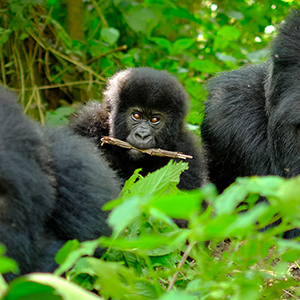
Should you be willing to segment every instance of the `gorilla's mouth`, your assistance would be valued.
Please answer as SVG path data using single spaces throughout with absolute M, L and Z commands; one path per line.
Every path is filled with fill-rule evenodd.
M 134 149 L 129 149 L 128 151 L 128 155 L 129 155 L 131 159 L 136 160 L 137 160 L 141 159 L 147 155 L 148 154 L 146 154 Z
M 127 138 L 126 141 L 134 147 L 140 149 L 146 149 L 155 148 L 155 146 L 154 142 L 152 138 L 145 141 L 144 140 L 140 141 L 138 140 L 134 140 L 130 138 Z

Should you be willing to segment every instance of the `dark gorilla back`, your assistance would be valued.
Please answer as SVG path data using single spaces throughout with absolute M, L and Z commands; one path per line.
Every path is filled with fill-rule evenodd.
M 205 117 L 201 127 L 202 133 L 203 145 L 206 155 L 210 181 L 217 185 L 219 191 L 222 191 L 228 186 L 238 177 L 257 175 L 266 175 L 271 173 L 271 160 L 268 145 L 267 131 L 268 121 L 265 108 L 264 80 L 267 73 L 267 64 L 252 66 L 229 72 L 222 73 L 217 77 L 210 81 L 208 85 L 209 95 L 206 102 L 205 113 Z
M 222 191 L 238 177 L 257 175 L 279 175 L 285 177 L 297 176 L 300 172 L 300 141 L 299 137 L 300 117 L 300 87 L 299 83 L 300 73 L 300 10 L 295 10 L 281 27 L 277 36 L 272 43 L 269 61 L 260 65 L 246 67 L 235 71 L 222 73 L 211 81 L 208 85 L 209 96 L 206 102 L 205 117 L 202 126 L 202 134 L 204 146 L 208 157 L 208 168 L 211 181 L 217 185 L 218 189 Z M 295 229 L 286 233 L 284 237 L 291 238 L 300 234 L 299 230 Z
M 205 180 L 205 166 L 194 136 L 186 128 L 185 120 L 188 110 L 188 96 L 182 85 L 172 76 L 164 71 L 159 71 L 146 67 L 130 68 L 119 72 L 110 78 L 103 94 L 103 104 L 93 101 L 78 110 L 70 125 L 73 131 L 77 134 L 91 138 L 99 147 L 104 154 L 111 167 L 118 172 L 119 177 L 124 181 L 132 175 L 135 169 L 142 168 L 142 175 L 155 171 L 168 163 L 171 158 L 150 156 L 139 152 L 110 145 L 101 146 L 101 138 L 105 135 L 109 135 L 127 142 L 138 148 L 160 148 L 172 151 L 179 151 L 194 157 L 186 160 L 189 164 L 189 169 L 182 174 L 178 188 L 191 190 L 200 187 Z
M 93 145 L 83 138 L 78 137 L 63 129 L 55 130 L 46 129 L 31 121 L 23 114 L 17 102 L 16 96 L 1 87 L 0 92 L 0 233 L 0 242 L 7 246 L 7 255 L 18 262 L 21 274 L 25 274 L 33 271 L 52 272 L 57 266 L 54 260 L 55 253 L 67 240 L 76 238 L 81 241 L 96 238 L 102 235 L 109 235 L 111 231 L 106 222 L 107 213 L 102 211 L 101 208 L 105 202 L 117 197 L 120 187 L 113 172 L 101 158 Z M 7 273 L 6 279 L 10 280 L 15 276 Z

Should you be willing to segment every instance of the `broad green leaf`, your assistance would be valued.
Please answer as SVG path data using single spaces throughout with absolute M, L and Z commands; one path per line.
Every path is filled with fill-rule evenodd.
M 0 244 L 0 273 L 3 274 L 10 272 L 17 274 L 19 273 L 18 265 L 17 262 L 10 258 L 5 256 L 1 256 L 4 255 L 6 252 L 6 247 L 2 244 Z
M 137 279 L 134 270 L 125 267 L 119 263 L 113 262 L 107 262 L 97 259 L 89 257 L 85 257 L 80 260 L 72 271 L 72 276 L 74 277 L 81 273 L 86 273 L 92 276 L 97 275 L 99 278 L 99 283 L 101 284 L 101 288 L 100 292 L 106 299 L 110 298 L 117 299 L 128 299 L 145 300 L 150 298 L 144 297 L 140 286 L 138 290 L 136 287 Z M 155 296 L 157 297 L 157 293 Z
M 229 236 L 244 235 L 255 228 L 255 225 L 259 217 L 264 214 L 268 207 L 269 206 L 265 203 L 261 203 L 244 213 L 239 214 L 235 221 L 226 227 L 226 232 L 225 234 Z
M 194 45 L 194 43 L 195 43 L 193 39 L 189 38 L 180 38 L 175 41 L 173 45 L 178 51 L 187 49 Z
M 218 52 L 217 51 L 216 55 L 219 60 L 223 61 L 227 62 L 225 61 L 230 61 L 235 64 L 236 64 L 237 61 L 236 58 L 232 57 L 233 56 L 228 55 Z
M 267 197 L 276 197 L 278 189 L 284 181 L 284 179 L 279 177 L 273 176 L 268 176 L 262 177 L 254 176 L 250 178 L 238 178 L 236 182 L 227 188 L 215 201 L 216 214 L 221 213 L 229 213 L 234 211 L 237 205 L 245 200 L 248 194 L 252 193 L 253 194 L 261 195 Z
M 167 52 L 170 53 L 172 52 L 172 47 L 173 47 L 171 42 L 168 39 L 159 37 L 153 37 L 149 38 L 149 40 L 154 42 L 156 44 L 163 48 L 165 48 L 169 51 Z
M 193 296 L 185 292 L 175 291 L 170 291 L 172 292 L 167 292 L 158 300 L 197 300 L 198 298 L 197 296 Z
M 54 274 L 59 275 L 61 275 L 66 272 L 73 267 L 74 264 L 83 256 L 87 255 L 91 256 L 94 255 L 96 248 L 99 247 L 99 239 L 95 239 L 97 240 L 86 241 L 81 243 L 79 248 L 78 249 L 75 241 L 75 245 L 74 250 L 69 253 L 67 257 L 63 257 L 64 261 L 55 271 Z M 58 252 L 59 255 L 64 255 L 64 248 L 62 248 L 63 253 L 61 254 Z
M 210 60 L 194 60 L 189 64 L 190 68 L 191 68 L 204 73 L 209 73 L 213 74 L 221 71 L 221 69 L 219 65 L 215 63 Z
M 231 18 L 238 20 L 240 20 L 244 18 L 243 12 L 242 14 L 240 11 L 232 10 L 227 10 L 229 11 L 225 11 L 226 15 L 230 17 Z
M 7 29 L 0 27 L 0 46 L 1 46 L 7 42 L 12 31 L 9 29 Z
M 156 171 L 148 175 L 144 178 L 142 178 L 130 188 L 130 195 L 153 195 L 158 196 L 163 194 L 170 190 L 174 190 L 176 186 L 180 180 L 180 174 L 184 171 L 188 169 L 188 164 L 182 162 L 176 163 L 171 160 L 167 165 Z
M 60 107 L 55 110 L 56 115 L 61 117 L 65 116 L 69 116 L 75 112 L 77 110 L 73 107 L 72 107 L 62 106 L 64 107 Z
M 95 300 L 100 298 L 92 293 L 87 291 L 75 284 L 55 275 L 38 273 L 34 273 L 29 275 L 19 278 L 15 280 L 10 284 L 10 288 L 7 294 L 3 299 L 7 300 L 38 299 L 55 300 L 59 299 L 70 300 Z
M 1 256 L 0 259 L 0 273 L 3 274 L 13 271 L 11 272 L 18 274 L 19 272 L 18 266 L 17 262 L 10 258 L 9 257 Z
M 123 251 L 126 251 L 139 253 L 143 253 L 150 256 L 156 256 L 165 255 L 171 253 L 177 249 L 180 249 L 181 246 L 184 245 L 191 231 L 182 229 L 180 230 L 176 230 L 165 234 L 147 235 L 141 235 L 143 236 L 128 238 L 130 237 L 123 238 L 119 238 L 115 239 L 107 237 L 101 237 L 100 239 L 101 245 L 108 247 L 113 247 Z
M 141 32 L 145 35 L 151 28 L 155 27 L 158 22 L 158 20 L 154 13 L 149 8 L 137 6 L 135 6 L 125 11 L 125 9 L 123 13 L 123 14 L 130 27 L 136 32 Z
M 195 15 L 191 13 L 187 10 L 185 8 L 179 7 L 175 7 L 177 8 L 170 8 L 168 11 L 167 9 L 168 15 L 172 15 L 177 17 L 189 20 L 197 23 L 202 25 L 203 23 L 201 19 L 196 17 Z
M 235 40 L 239 38 L 241 34 L 240 30 L 235 27 L 225 25 L 227 26 L 220 27 L 222 28 L 217 31 L 217 35 L 220 36 L 226 40 L 231 40 L 229 41 Z
M 110 43 L 108 44 L 113 45 L 118 39 L 120 35 L 120 33 L 117 29 L 113 28 L 103 28 L 101 31 L 101 35 L 104 41 Z
M 55 257 L 55 261 L 59 264 L 61 265 L 67 258 L 70 253 L 75 250 L 80 248 L 80 243 L 78 240 L 74 239 L 75 240 L 70 240 L 66 243 L 64 245 L 57 253 Z
M 261 63 L 266 59 L 270 52 L 270 50 L 266 48 L 264 49 L 258 50 L 248 53 L 246 56 L 252 64 L 253 63 Z
M 42 282 L 35 282 L 35 280 L 32 281 L 28 278 L 30 276 L 44 276 L 51 277 L 55 275 L 47 275 L 36 273 L 32 274 L 27 277 L 19 277 L 11 282 L 7 291 L 2 300 L 21 300 L 36 299 L 55 300 L 64 299 L 60 295 L 57 295 L 55 288 L 50 286 L 42 280 Z M 71 298 L 64 298 L 69 299 Z
M 149 207 L 155 208 L 163 212 L 172 218 L 176 218 L 188 220 L 191 215 L 192 214 L 200 211 L 203 198 L 203 194 L 199 191 L 195 191 L 190 193 L 181 193 L 177 195 L 168 195 L 157 198 L 152 199 L 149 203 Z
M 140 197 L 134 196 L 129 199 L 123 202 L 111 212 L 108 218 L 108 223 L 113 229 L 113 235 L 116 236 L 120 234 L 127 226 L 133 222 L 133 220 L 140 216 L 140 215 L 142 211 L 141 206 L 142 201 Z

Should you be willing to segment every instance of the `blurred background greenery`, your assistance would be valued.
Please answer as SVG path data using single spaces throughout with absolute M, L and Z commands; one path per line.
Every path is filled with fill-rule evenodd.
M 148 66 L 158 69 L 165 69 L 180 79 L 191 97 L 192 103 L 188 121 L 197 132 L 203 116 L 203 102 L 205 98 L 204 83 L 212 76 L 221 71 L 234 69 L 248 63 L 259 63 L 266 59 L 268 52 L 268 44 L 276 31 L 276 27 L 296 4 L 296 1 L 288 0 L 230 0 L 202 1 L 180 0 L 19 0 L 1 0 L 0 5 L 0 82 L 18 91 L 25 112 L 44 123 L 54 125 L 68 122 L 67 116 L 74 112 L 76 103 L 94 99 L 100 99 L 107 78 L 119 70 L 128 67 Z

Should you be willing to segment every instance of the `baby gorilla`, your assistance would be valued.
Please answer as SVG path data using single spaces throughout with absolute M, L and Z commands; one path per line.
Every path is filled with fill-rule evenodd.
M 197 146 L 191 133 L 187 131 L 184 119 L 188 112 L 188 96 L 182 85 L 172 76 L 164 71 L 159 71 L 146 67 L 127 69 L 119 72 L 110 78 L 103 96 L 103 104 L 94 101 L 90 102 L 85 106 L 81 107 L 72 120 L 70 126 L 75 133 L 88 137 L 94 140 L 98 146 L 102 148 L 106 158 L 109 163 L 123 181 L 127 180 L 133 173 L 135 169 L 142 168 L 142 175 L 155 171 L 168 163 L 171 158 L 150 156 L 133 149 L 127 149 L 110 145 L 101 146 L 101 138 L 108 135 L 130 143 L 137 148 L 143 149 L 154 148 L 160 148 L 165 150 L 182 152 L 193 156 L 193 159 L 186 159 L 190 168 L 181 175 L 181 180 L 178 186 L 181 189 L 191 190 L 199 187 L 203 184 L 205 177 L 205 167 Z
M 0 240 L 7 248 L 7 255 L 18 262 L 21 275 L 35 271 L 52 272 L 57 267 L 54 257 L 58 249 L 67 241 L 71 239 L 77 239 L 81 241 L 95 239 L 102 235 L 110 235 L 111 231 L 106 222 L 107 213 L 101 210 L 102 205 L 117 196 L 121 185 L 116 181 L 114 173 L 100 157 L 88 140 L 74 135 L 65 130 L 53 130 L 44 128 L 29 120 L 22 112 L 17 102 L 16 95 L 0 87 L 0 232 Z M 11 273 L 4 276 L 8 281 L 16 276 Z

